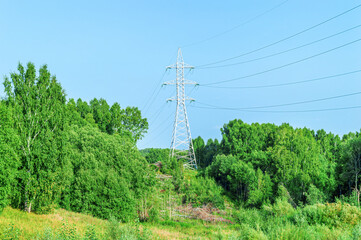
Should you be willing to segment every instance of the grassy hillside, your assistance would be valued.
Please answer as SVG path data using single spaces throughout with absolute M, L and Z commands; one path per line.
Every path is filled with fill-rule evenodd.
M 273 239 L 337 239 L 352 240 L 361 239 L 361 211 L 357 207 L 341 202 L 329 204 L 317 204 L 295 209 L 285 200 L 280 200 L 261 209 L 247 209 L 241 208 L 237 210 L 229 208 L 224 211 L 213 212 L 212 215 L 216 217 L 229 217 L 230 221 L 226 222 L 220 222 L 208 221 L 186 217 L 175 217 L 171 220 L 156 222 L 145 222 L 119 223 L 114 219 L 102 220 L 86 215 L 59 209 L 50 214 L 44 215 L 30 214 L 7 207 L 0 217 L 0 239 L 36 239 L 40 240 L 81 239 L 169 239 Z M 194 208 L 191 213 L 198 213 L 202 208 Z
M 217 239 L 221 236 L 226 236 L 236 232 L 229 224 L 217 223 L 209 223 L 198 220 L 185 220 L 182 222 L 170 221 L 166 221 L 159 223 L 119 223 L 114 220 L 102 220 L 83 214 L 71 212 L 61 209 L 56 209 L 53 213 L 45 215 L 39 215 L 32 213 L 28 213 L 7 207 L 0 216 L 0 239 L 96 239 Z

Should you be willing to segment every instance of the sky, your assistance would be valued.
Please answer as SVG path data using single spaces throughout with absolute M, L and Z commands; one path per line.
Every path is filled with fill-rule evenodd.
M 255 122 L 281 124 L 286 122 L 297 128 L 321 129 L 340 135 L 361 130 L 361 108 L 330 110 L 348 107 L 361 106 L 361 72 L 355 72 L 361 69 L 361 40 L 361 6 L 338 17 L 334 17 L 361 4 L 361 1 L 317 0 L 264 0 L 192 1 L 188 0 L 160 1 L 56 1 L 38 1 L 0 0 L 0 74 L 2 78 L 16 71 L 18 63 L 33 62 L 38 68 L 46 63 L 51 73 L 56 76 L 69 98 L 89 101 L 94 98 L 104 98 L 110 105 L 117 102 L 123 107 L 136 106 L 149 121 L 149 132 L 138 144 L 139 149 L 151 147 L 169 148 L 171 141 L 176 103 L 165 101 L 175 95 L 175 86 L 162 86 L 163 82 L 170 81 L 176 78 L 174 70 L 166 70 L 166 66 L 176 63 L 178 47 L 182 52 L 185 63 L 196 67 L 185 71 L 186 78 L 200 85 L 186 87 L 186 94 L 197 101 L 187 104 L 188 117 L 193 139 L 200 135 L 203 139 L 216 138 L 221 139 L 221 128 L 231 120 L 238 119 L 250 124 Z M 284 84 L 292 82 L 303 82 L 298 84 L 269 87 L 264 86 Z M 4 87 L 0 85 L 0 96 L 4 97 Z M 228 61 L 219 62 L 237 56 L 241 56 Z M 316 81 L 306 81 L 318 78 L 323 78 Z

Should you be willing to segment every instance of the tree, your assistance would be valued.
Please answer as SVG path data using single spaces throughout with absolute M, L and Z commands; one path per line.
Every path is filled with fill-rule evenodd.
M 124 111 L 123 111 L 118 103 L 114 103 L 110 109 L 111 117 L 110 127 L 108 128 L 108 132 L 109 134 L 118 133 L 122 128 L 122 119 Z
M 145 198 L 151 188 L 154 184 L 154 175 L 150 170 L 145 160 L 136 148 L 131 138 L 115 134 L 111 135 L 101 132 L 100 130 L 89 125 L 81 127 L 74 125 L 69 128 L 65 133 L 65 147 L 64 158 L 71 163 L 72 168 L 69 174 L 70 180 L 68 187 L 63 193 L 61 205 L 76 212 L 90 213 L 101 218 L 107 218 L 113 216 L 124 221 L 134 219 L 137 213 L 137 205 L 141 199 Z
M 110 127 L 111 114 L 110 111 L 108 103 L 103 99 L 102 98 L 99 100 L 95 98 L 94 99 L 90 101 L 90 105 L 95 122 L 98 126 L 101 131 L 104 132 L 108 132 Z
M 361 136 L 351 138 L 344 143 L 342 147 L 341 154 L 341 170 L 342 168 L 341 176 L 341 180 L 348 185 L 350 191 L 353 187 L 354 190 L 359 191 L 359 182 L 361 170 Z
M 36 71 L 35 67 L 32 63 L 28 63 L 26 70 L 20 63 L 18 66 L 18 73 L 12 73 L 10 79 L 6 76 L 4 82 L 7 104 L 13 108 L 15 128 L 19 136 L 21 147 L 21 165 L 19 175 L 20 198 L 25 210 L 30 212 L 35 201 L 39 211 L 43 204 L 48 205 L 56 198 L 57 185 L 59 184 L 57 180 L 61 160 L 60 155 L 61 141 L 60 137 L 63 123 L 63 111 L 65 104 L 65 93 L 55 77 L 50 74 L 46 65 L 42 66 L 39 71 L 39 76 L 36 76 Z M 49 201 L 43 202 L 39 199 L 48 199 Z
M 134 140 L 136 142 L 142 138 L 147 131 L 148 129 L 148 123 L 146 118 L 142 118 L 140 110 L 136 107 L 127 107 L 124 111 L 121 118 L 121 123 L 122 131 L 125 132 L 129 132 Z
M 193 145 L 196 159 L 198 167 L 203 168 L 204 166 L 205 149 L 205 144 L 203 139 L 199 136 L 198 137 L 192 140 L 193 141 Z
M 19 140 L 17 135 L 13 127 L 14 124 L 11 109 L 5 105 L 4 101 L 0 101 L 0 214 L 3 209 L 6 206 L 10 203 L 10 198 L 14 193 L 16 184 L 15 180 L 17 169 L 20 165 L 18 153 L 19 147 Z
M 81 115 L 82 118 L 86 118 L 87 114 L 92 113 L 92 109 L 91 108 L 86 101 L 82 101 L 82 100 L 83 99 L 79 98 L 76 103 L 77 112 Z
M 204 147 L 204 151 L 203 162 L 201 166 L 205 168 L 213 163 L 211 162 L 213 161 L 215 156 L 220 153 L 220 145 L 217 139 L 211 140 L 213 139 L 208 139 L 207 142 L 206 146 Z
M 219 168 L 218 172 L 227 169 L 223 174 L 227 175 L 236 182 L 242 178 L 241 185 L 236 186 L 230 181 L 226 182 L 224 178 L 216 179 L 220 176 L 215 176 L 216 180 L 224 186 L 225 182 L 230 185 L 225 187 L 230 191 L 233 191 L 235 195 L 243 194 L 242 199 L 247 200 L 249 204 L 256 206 L 260 206 L 262 202 L 267 200 L 270 195 L 271 185 L 275 186 L 282 184 L 288 189 L 290 196 L 298 202 L 306 203 L 305 193 L 310 189 L 310 185 L 313 184 L 312 192 L 316 188 L 324 194 L 326 198 L 330 199 L 334 194 L 336 186 L 336 159 L 339 153 L 339 146 L 340 140 L 337 135 L 327 134 L 322 130 L 318 131 L 316 135 L 313 131 L 306 128 L 300 129 L 294 129 L 288 124 L 282 124 L 280 127 L 273 124 L 260 124 L 256 123 L 248 124 L 236 119 L 223 126 L 222 130 L 221 153 L 228 155 L 232 155 L 236 162 L 225 168 L 226 163 L 230 159 L 222 159 L 226 162 L 220 164 L 218 158 L 217 163 Z M 216 163 L 214 162 L 210 165 L 210 169 L 214 169 Z M 250 167 L 256 174 L 251 173 Z M 258 184 L 254 184 L 257 179 Z M 244 176 L 248 176 L 247 180 Z
M 257 207 L 261 207 L 263 203 L 269 203 L 272 198 L 273 194 L 273 182 L 272 182 L 269 174 L 265 173 L 265 174 L 258 168 L 256 172 L 256 179 L 250 185 L 250 190 L 249 197 L 246 204 Z
M 147 149 L 147 153 L 145 154 L 145 158 L 149 164 L 150 163 L 161 162 L 163 166 L 162 168 L 166 167 L 168 166 L 166 166 L 169 161 L 169 149 L 163 149 L 149 148 L 151 149 Z

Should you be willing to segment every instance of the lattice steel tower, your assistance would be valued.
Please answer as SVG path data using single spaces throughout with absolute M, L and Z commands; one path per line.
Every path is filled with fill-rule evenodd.
M 168 99 L 168 101 L 176 101 L 176 110 L 174 123 L 172 136 L 172 140 L 170 150 L 170 154 L 172 157 L 175 156 L 179 159 L 187 159 L 185 166 L 191 168 L 197 168 L 197 164 L 192 141 L 190 128 L 187 115 L 186 106 L 186 101 L 193 101 L 193 99 L 186 97 L 185 92 L 185 85 L 190 84 L 196 85 L 198 83 L 184 79 L 184 69 L 191 69 L 195 68 L 184 63 L 181 50 L 179 47 L 178 51 L 177 60 L 176 64 L 167 67 L 167 69 L 176 69 L 176 80 L 163 83 L 166 85 L 176 85 L 176 97 Z

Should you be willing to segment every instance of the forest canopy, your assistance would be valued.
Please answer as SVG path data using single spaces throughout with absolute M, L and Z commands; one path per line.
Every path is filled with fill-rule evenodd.
M 327 133 L 323 130 L 314 131 L 306 128 L 294 128 L 287 124 L 283 124 L 279 126 L 272 124 L 248 124 L 239 119 L 235 119 L 224 125 L 221 130 L 222 134 L 221 142 L 209 140 L 205 146 L 203 138 L 199 137 L 193 140 L 197 159 L 205 176 L 211 177 L 227 191 L 232 198 L 249 206 L 259 207 L 266 203 L 273 202 L 280 188 L 286 189 L 289 199 L 294 205 L 327 201 L 332 201 L 343 196 L 347 196 L 354 192 L 360 195 L 361 138 L 359 132 L 344 135 L 342 139 L 337 135 Z

